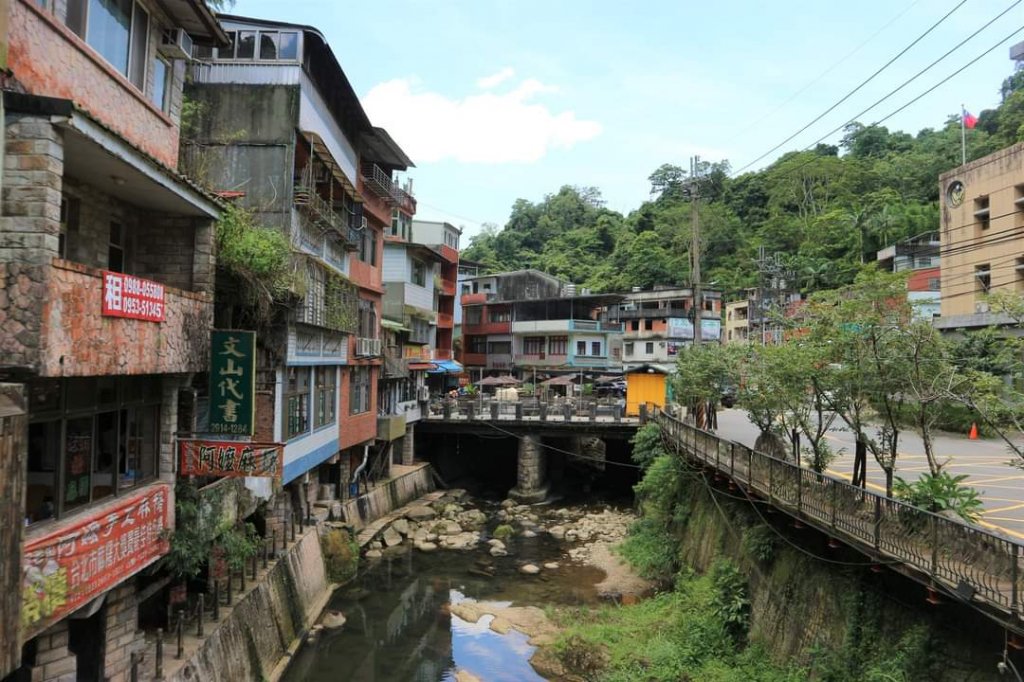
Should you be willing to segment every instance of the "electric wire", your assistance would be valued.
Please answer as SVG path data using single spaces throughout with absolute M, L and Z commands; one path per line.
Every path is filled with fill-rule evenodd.
M 962 0 L 959 3 L 887 62 L 827 109 L 784 140 L 739 169 L 735 173 L 740 174 L 793 139 L 833 111 L 890 66 L 929 34 L 965 4 L 967 0 Z

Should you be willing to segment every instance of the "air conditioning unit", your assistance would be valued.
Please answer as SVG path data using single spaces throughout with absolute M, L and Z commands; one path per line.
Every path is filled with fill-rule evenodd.
M 358 356 L 377 356 L 381 355 L 382 343 L 381 339 L 370 338 L 357 338 L 357 346 L 356 348 Z
M 164 56 L 174 59 L 190 59 L 192 55 L 193 45 L 192 40 L 184 29 L 180 28 L 173 28 L 164 30 L 158 50 Z
M 426 386 L 420 386 L 417 390 L 417 399 L 422 402 L 429 401 L 429 388 Z
M 986 300 L 982 302 L 975 303 L 975 313 L 987 313 L 991 310 L 989 304 Z

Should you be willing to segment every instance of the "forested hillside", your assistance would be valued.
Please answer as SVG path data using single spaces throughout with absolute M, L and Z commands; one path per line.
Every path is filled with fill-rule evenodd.
M 960 116 L 952 115 L 938 129 L 926 128 L 915 135 L 857 123 L 848 126 L 839 146 L 820 145 L 810 150 L 790 152 L 762 170 L 731 177 L 729 162 L 703 163 L 700 186 L 703 279 L 725 290 L 730 299 L 757 282 L 755 261 L 760 246 L 780 254 L 803 292 L 850 283 L 858 270 L 879 249 L 900 239 L 938 228 L 938 174 L 960 164 Z M 651 198 L 626 216 L 604 207 L 599 188 L 566 185 L 538 203 L 517 199 L 505 228 L 490 225 L 474 238 L 462 257 L 483 262 L 493 271 L 535 267 L 601 292 L 657 284 L 689 282 L 690 208 L 685 189 L 688 173 L 680 165 L 666 163 L 650 174 Z M 1003 82 L 999 107 L 981 112 L 975 129 L 968 130 L 968 159 L 977 158 L 1024 139 L 1024 71 L 1019 70 Z

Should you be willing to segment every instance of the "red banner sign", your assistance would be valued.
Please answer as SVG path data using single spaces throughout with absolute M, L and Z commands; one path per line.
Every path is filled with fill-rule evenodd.
M 92 514 L 86 514 L 76 523 L 25 543 L 22 564 L 22 622 L 26 640 L 169 552 L 170 507 L 173 503 L 170 486 L 159 482 Z
M 165 319 L 165 294 L 164 285 L 153 281 L 117 272 L 103 271 L 103 292 L 102 315 L 160 322 Z
M 180 441 L 181 466 L 179 471 L 183 475 L 192 475 L 234 477 L 280 477 L 282 472 L 283 445 L 277 444 L 269 444 L 223 441 L 186 441 Z

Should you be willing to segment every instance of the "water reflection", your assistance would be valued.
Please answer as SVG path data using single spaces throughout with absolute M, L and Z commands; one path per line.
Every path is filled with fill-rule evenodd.
M 490 616 L 473 624 L 451 614 L 449 606 L 467 598 L 510 605 L 578 604 L 597 600 L 593 585 L 604 577 L 599 569 L 567 566 L 535 576 L 519 575 L 515 558 L 493 559 L 482 552 L 441 552 L 430 554 L 409 551 L 386 558 L 334 595 L 328 608 L 340 610 L 349 620 L 338 632 L 324 632 L 318 640 L 300 649 L 284 677 L 284 682 L 328 682 L 454 682 L 457 670 L 465 670 L 488 682 L 544 680 L 527 663 L 534 650 L 523 634 L 513 630 L 504 636 L 489 630 Z M 555 558 L 561 553 L 554 542 L 538 540 L 518 548 L 517 556 L 543 561 Z M 493 577 L 479 574 L 493 571 Z

